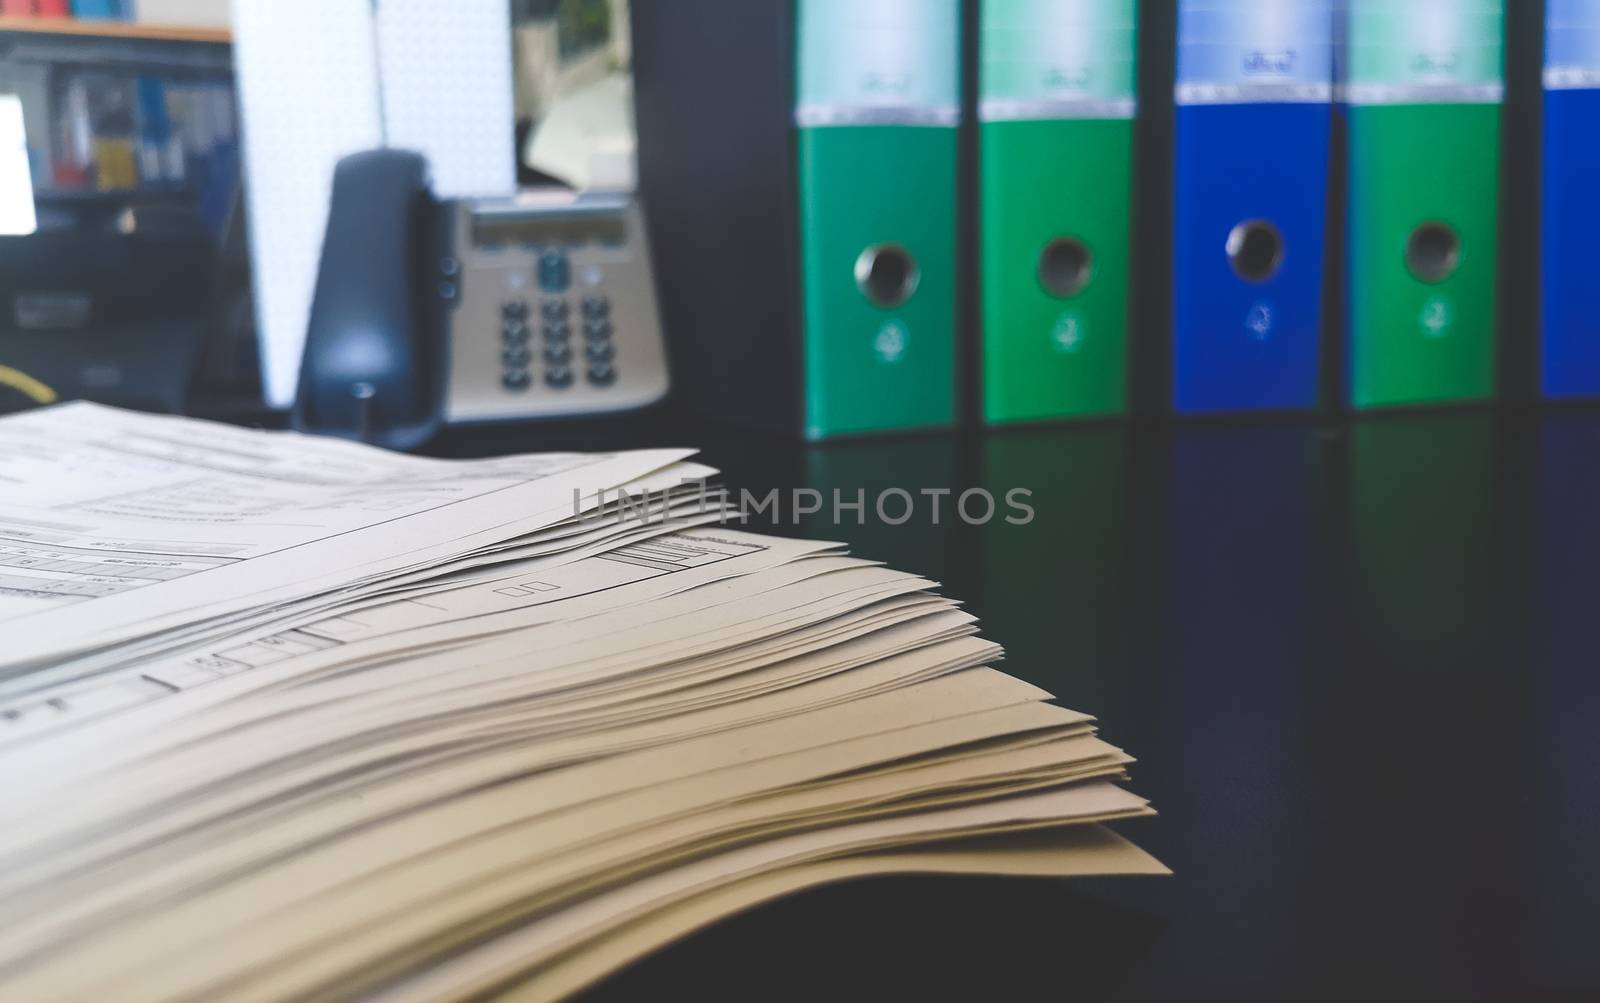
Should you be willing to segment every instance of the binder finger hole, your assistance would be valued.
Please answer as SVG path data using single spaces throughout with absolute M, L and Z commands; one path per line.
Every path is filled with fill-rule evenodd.
M 1439 222 L 1427 222 L 1416 228 L 1409 238 L 1406 251 L 1407 267 L 1418 280 L 1428 283 L 1437 283 L 1446 279 L 1455 272 L 1460 262 L 1461 246 L 1459 234 L 1449 225 Z
M 915 260 L 905 248 L 896 244 L 879 244 L 868 248 L 861 253 L 855 264 L 855 277 L 858 287 L 865 297 L 876 306 L 887 309 L 897 307 L 906 302 L 915 291 L 920 279 L 920 273 Z
M 1082 291 L 1091 281 L 1093 270 L 1093 256 L 1088 247 L 1080 241 L 1072 238 L 1057 238 L 1048 243 L 1040 254 L 1038 266 L 1038 279 L 1045 290 L 1055 297 L 1068 298 Z
M 1284 241 L 1280 232 L 1271 222 L 1264 220 L 1251 220 L 1237 224 L 1229 234 L 1226 249 L 1230 264 L 1237 275 L 1249 282 L 1265 282 L 1277 273 L 1284 259 Z

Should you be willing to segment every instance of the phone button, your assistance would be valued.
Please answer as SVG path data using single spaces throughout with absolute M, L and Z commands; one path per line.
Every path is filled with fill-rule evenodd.
M 562 251 L 548 250 L 541 255 L 538 268 L 539 281 L 541 288 L 550 293 L 564 293 L 570 285 L 571 277 L 570 261 Z
M 610 314 L 610 300 L 604 296 L 588 296 L 583 299 L 581 306 L 583 315 L 586 319 L 597 320 L 605 319 Z
M 570 387 L 573 381 L 573 373 L 571 367 L 564 365 L 554 365 L 546 368 L 544 376 L 545 383 L 553 388 L 560 389 Z
M 584 325 L 584 335 L 586 339 L 593 341 L 604 341 L 610 338 L 614 332 L 614 328 L 610 322 L 605 320 L 586 321 Z
M 525 345 L 514 345 L 505 347 L 502 353 L 502 363 L 509 368 L 525 368 L 531 360 L 531 353 Z
M 544 340 L 548 343 L 561 343 L 567 341 L 571 336 L 571 328 L 569 324 L 564 322 L 547 323 L 542 330 Z
M 502 308 L 502 316 L 507 319 L 521 320 L 526 318 L 528 313 L 528 305 L 526 301 L 514 300 L 503 303 Z
M 529 387 L 531 380 L 529 373 L 526 369 L 509 369 L 502 374 L 502 384 L 506 389 L 514 391 L 523 391 Z
M 608 362 L 595 362 L 588 367 L 587 376 L 590 383 L 599 386 L 606 386 L 615 382 L 617 375 L 615 367 Z
M 609 341 L 590 341 L 585 344 L 585 352 L 588 359 L 592 362 L 599 363 L 603 362 L 608 363 L 615 357 L 615 348 Z
M 541 312 L 544 319 L 548 322 L 565 321 L 569 315 L 569 305 L 565 299 L 545 299 L 541 305 Z
M 529 333 L 527 326 L 520 321 L 508 319 L 503 323 L 501 333 L 504 342 L 512 345 L 525 343 L 528 339 Z
M 545 346 L 542 355 L 547 365 L 554 366 L 562 366 L 569 365 L 572 360 L 573 352 L 569 345 L 565 343 L 556 343 Z

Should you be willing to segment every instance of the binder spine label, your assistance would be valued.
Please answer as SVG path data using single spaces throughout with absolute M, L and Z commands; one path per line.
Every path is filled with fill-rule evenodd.
M 981 76 L 979 118 L 984 121 L 1087 119 L 1132 119 L 1136 113 L 1137 0 L 983 0 L 981 11 Z
M 1181 0 L 1179 9 L 1176 102 L 1181 105 L 1265 103 L 1326 103 L 1332 97 L 1333 13 L 1330 0 Z
M 800 127 L 897 125 L 953 127 L 960 121 L 960 85 L 959 0 L 798 0 L 796 122 Z
M 1544 86 L 1550 90 L 1600 89 L 1600 0 L 1547 0 L 1547 28 L 1544 79 Z
M 1409 0 L 1399 4 L 1384 0 L 1341 0 L 1335 27 L 1338 34 L 1336 70 L 1338 100 L 1351 105 L 1434 104 L 1497 104 L 1504 97 L 1504 0 Z

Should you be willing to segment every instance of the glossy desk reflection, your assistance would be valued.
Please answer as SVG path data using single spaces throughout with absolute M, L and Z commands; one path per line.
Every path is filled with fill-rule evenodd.
M 867 518 L 762 527 L 846 540 L 855 551 L 941 580 L 1009 650 L 1003 667 L 1102 717 L 1105 737 L 1138 755 L 1131 787 L 1152 798 L 1161 816 L 1123 828 L 1178 871 L 1170 881 L 1040 882 L 895 880 L 820 890 L 704 932 L 594 989 L 591 999 L 905 998 L 964 999 L 1576 1000 L 1600 997 L 1600 668 L 1600 415 L 1522 421 L 1467 414 L 1365 419 L 1328 428 L 1305 424 L 1160 429 L 1096 426 L 804 447 L 664 429 L 671 441 L 712 441 L 706 457 L 737 487 L 880 492 L 887 487 L 1030 488 L 1037 518 L 1026 527 L 919 518 L 898 527 Z
M 1596 990 L 1595 946 L 1600 940 L 1600 741 L 1596 738 L 1600 716 L 1600 615 L 1596 601 L 1600 576 L 1600 420 L 1559 416 L 1546 421 L 1540 440 L 1538 490 L 1534 520 L 1534 586 L 1530 593 L 1531 627 L 1527 647 L 1527 716 L 1532 723 L 1526 784 L 1532 816 L 1519 832 L 1513 881 L 1528 890 L 1523 900 L 1525 930 L 1518 962 L 1538 985 L 1569 994 Z

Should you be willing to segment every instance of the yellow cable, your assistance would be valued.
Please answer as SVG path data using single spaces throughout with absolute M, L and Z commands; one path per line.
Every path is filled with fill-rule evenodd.
M 19 370 L 0 364 L 0 385 L 10 386 L 41 405 L 51 404 L 58 400 L 58 395 L 53 388 Z

